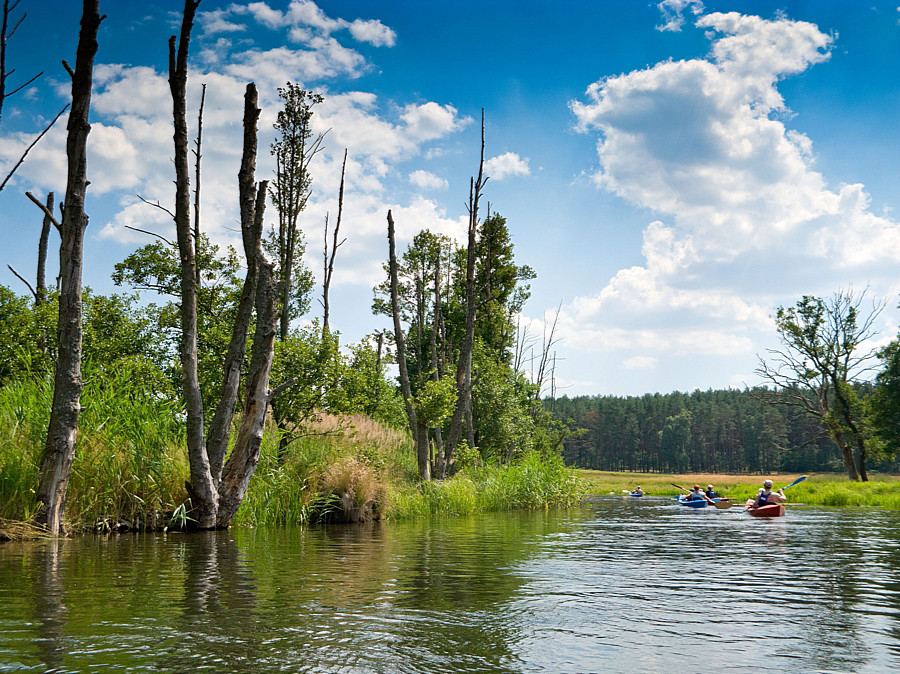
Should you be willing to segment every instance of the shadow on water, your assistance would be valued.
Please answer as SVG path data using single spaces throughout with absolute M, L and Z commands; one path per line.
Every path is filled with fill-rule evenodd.
M 0 545 L 0 670 L 80 671 L 109 669 L 171 671 L 444 672 L 655 671 L 702 666 L 733 671 L 893 671 L 900 663 L 900 513 L 817 509 L 794 510 L 774 522 L 749 518 L 738 509 L 689 511 L 662 499 L 629 500 L 609 497 L 560 513 L 512 513 L 446 520 L 378 523 L 359 526 L 245 529 L 199 534 L 155 534 Z

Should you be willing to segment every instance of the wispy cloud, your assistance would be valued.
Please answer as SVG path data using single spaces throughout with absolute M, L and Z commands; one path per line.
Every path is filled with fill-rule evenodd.
M 685 21 L 684 15 L 686 10 L 690 10 L 695 15 L 700 15 L 704 10 L 704 6 L 701 0 L 662 0 L 657 6 L 663 15 L 664 24 L 655 27 L 660 31 L 680 31 Z

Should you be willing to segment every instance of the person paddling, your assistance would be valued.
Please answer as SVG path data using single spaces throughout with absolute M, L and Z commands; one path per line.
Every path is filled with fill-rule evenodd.
M 780 503 L 786 501 L 785 497 L 782 489 L 772 492 L 773 481 L 767 478 L 763 484 L 763 488 L 759 488 L 757 496 L 753 504 L 754 507 L 761 507 L 767 505 Z
M 710 499 L 714 499 L 718 497 L 718 493 L 714 491 L 713 485 L 709 484 L 705 492 L 706 496 Z
M 698 484 L 695 484 L 684 500 L 690 501 L 705 500 L 709 503 L 713 505 L 714 501 L 706 495 Z

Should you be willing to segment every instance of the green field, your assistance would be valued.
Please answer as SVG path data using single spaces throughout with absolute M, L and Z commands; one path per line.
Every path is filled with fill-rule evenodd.
M 578 472 L 589 484 L 588 492 L 594 495 L 619 494 L 639 486 L 649 495 L 674 496 L 681 492 L 674 484 L 688 488 L 699 483 L 704 489 L 709 483 L 722 495 L 734 500 L 743 500 L 754 495 L 766 477 L 772 478 L 776 489 L 789 484 L 798 478 L 800 474 L 777 474 L 768 476 L 713 474 L 660 474 L 624 473 L 584 470 Z M 900 476 L 871 473 L 869 482 L 852 482 L 840 474 L 832 473 L 809 474 L 807 480 L 790 488 L 785 493 L 789 502 L 814 506 L 873 507 L 900 509 Z

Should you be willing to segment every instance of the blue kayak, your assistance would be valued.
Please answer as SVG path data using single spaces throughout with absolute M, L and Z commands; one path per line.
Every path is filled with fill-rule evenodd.
M 705 499 L 689 500 L 679 495 L 676 499 L 680 505 L 693 508 L 700 508 L 707 507 L 708 503 Z
M 643 497 L 644 495 L 643 491 L 639 493 L 635 492 L 629 492 L 629 496 L 632 497 Z

